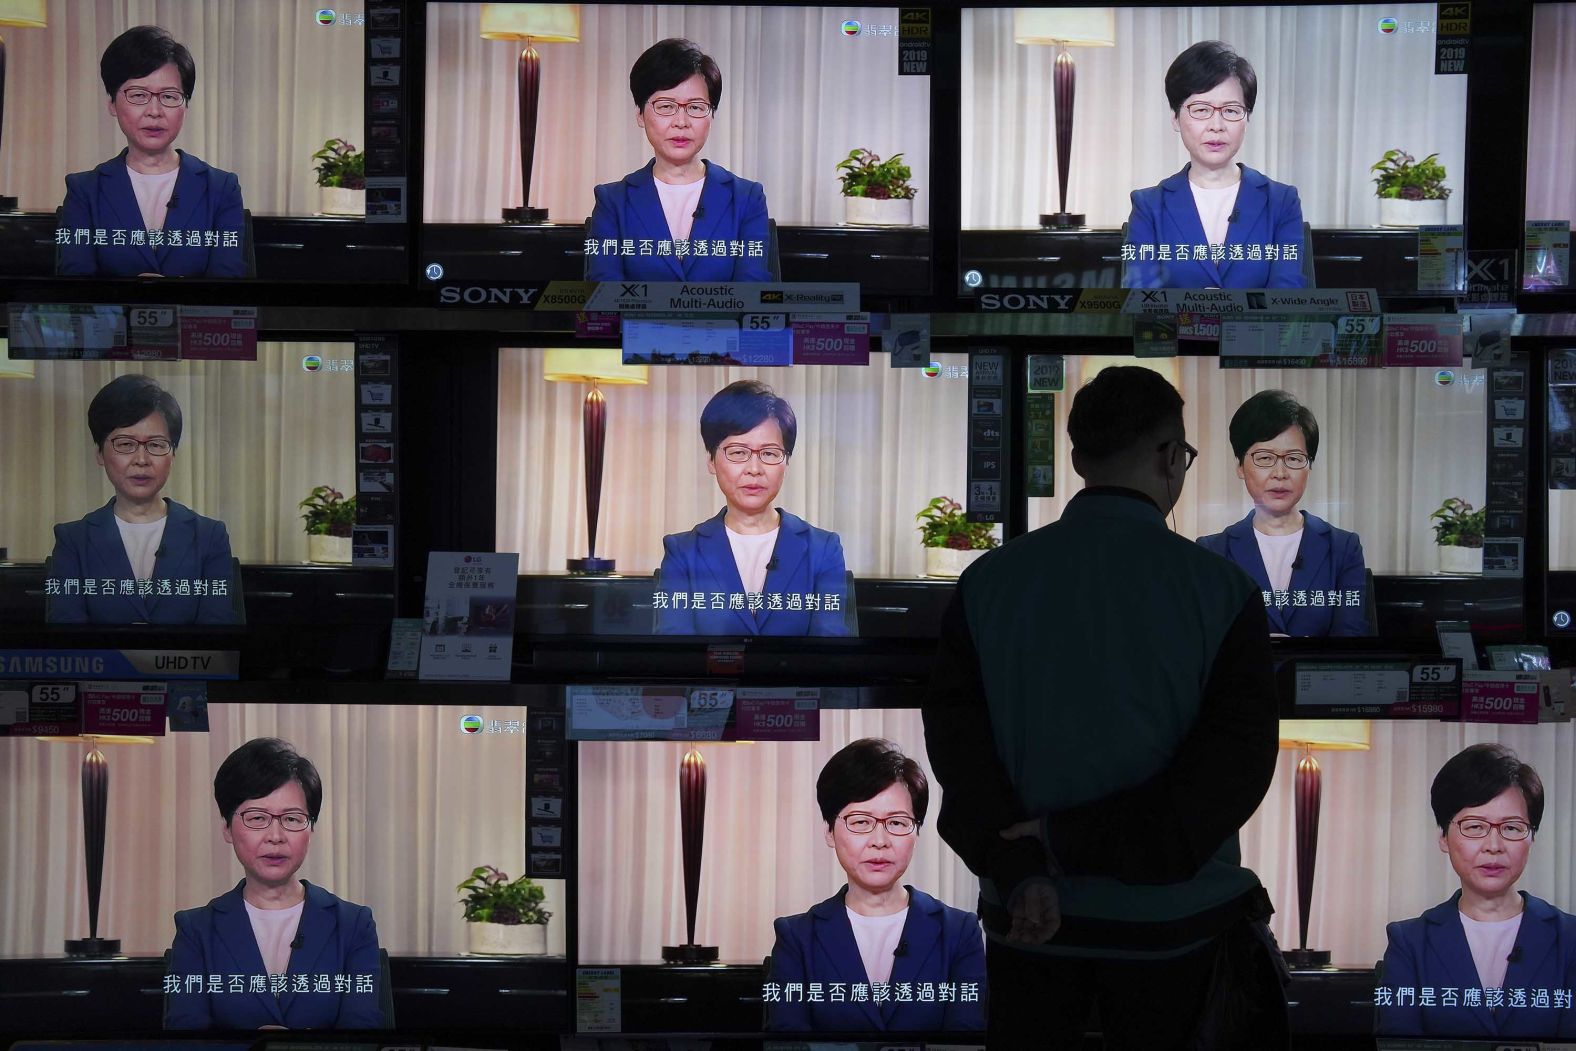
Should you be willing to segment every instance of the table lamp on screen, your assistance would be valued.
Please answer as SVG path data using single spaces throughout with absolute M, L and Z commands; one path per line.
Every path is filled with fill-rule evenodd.
M 90 929 L 88 939 L 66 939 L 65 953 L 75 956 L 111 956 L 120 953 L 120 940 L 98 937 L 98 923 L 107 827 L 107 803 L 109 791 L 109 763 L 99 745 L 155 744 L 154 738 L 146 736 L 106 735 L 41 736 L 39 740 L 56 743 L 85 743 L 90 747 L 81 766 L 82 807 Z
M 0 0 L 0 27 L 46 28 L 47 24 L 46 11 L 46 0 Z M 7 56 L 4 36 L 0 34 L 0 146 L 3 146 L 4 105 Z M 18 206 L 18 198 L 0 193 L 0 212 L 15 211 Z
M 681 847 L 686 903 L 686 942 L 680 945 L 662 947 L 663 962 L 681 964 L 715 963 L 718 958 L 718 947 L 697 944 L 695 938 L 704 832 L 707 780 L 705 760 L 697 749 L 692 746 L 681 759 L 679 783 L 681 830 Z
M 480 12 L 480 34 L 484 39 L 524 41 L 517 65 L 518 114 L 522 188 L 521 207 L 504 207 L 502 217 L 507 223 L 545 223 L 548 219 L 548 209 L 531 207 L 529 203 L 537 121 L 540 103 L 540 58 L 534 43 L 578 43 L 580 39 L 580 8 L 575 4 L 485 3 Z
M 1321 771 L 1313 752 L 1317 750 L 1335 751 L 1368 750 L 1370 728 L 1367 720 L 1282 720 L 1279 724 L 1280 748 L 1301 752 L 1296 769 L 1294 789 L 1298 896 L 1300 909 L 1298 949 L 1282 951 L 1290 967 L 1302 969 L 1328 966 L 1331 956 L 1329 950 L 1311 950 L 1306 947 L 1313 888 L 1322 787 Z
M 584 401 L 582 416 L 585 452 L 586 492 L 589 545 L 587 558 L 568 560 L 568 572 L 586 575 L 604 575 L 615 573 L 615 561 L 596 557 L 596 548 L 607 422 L 606 403 L 598 385 L 645 385 L 648 381 L 648 366 L 623 364 L 621 349 L 572 348 L 546 350 L 543 355 L 544 379 L 549 382 L 589 383 L 591 387 Z
M 1115 45 L 1115 17 L 1113 8 L 1034 8 L 1014 10 L 1014 41 L 1019 44 L 1056 46 L 1053 86 L 1054 115 L 1060 197 L 1058 212 L 1040 215 L 1040 225 L 1045 228 L 1070 229 L 1085 226 L 1085 214 L 1067 212 L 1067 189 L 1072 139 L 1076 73 L 1070 47 L 1110 47 Z

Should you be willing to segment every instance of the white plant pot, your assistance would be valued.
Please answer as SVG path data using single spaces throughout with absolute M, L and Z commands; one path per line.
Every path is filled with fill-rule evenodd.
M 963 550 L 941 547 L 925 547 L 925 573 L 926 577 L 949 578 L 957 578 L 971 564 L 984 554 L 986 550 Z
M 1380 225 L 1386 227 L 1402 227 L 1411 228 L 1433 225 L 1442 225 L 1446 223 L 1446 200 L 1412 200 L 1396 198 L 1379 198 L 1380 210 Z
M 308 536 L 309 542 L 309 561 L 313 563 L 332 564 L 348 564 L 352 561 L 351 538 L 316 534 L 312 534 Z
M 1440 545 L 1439 549 L 1440 555 L 1440 572 L 1447 574 L 1481 574 L 1483 570 L 1483 551 L 1482 547 L 1472 548 L 1453 545 Z
M 547 951 L 547 924 L 507 924 L 468 922 L 469 950 L 474 955 L 541 955 Z
M 877 199 L 861 197 L 845 197 L 845 222 L 850 225 L 891 226 L 913 226 L 913 214 L 914 198 L 888 199 Z
M 320 208 L 321 212 L 326 215 L 355 216 L 364 216 L 366 209 L 366 193 L 364 189 L 349 189 L 341 187 L 320 186 L 321 201 Z

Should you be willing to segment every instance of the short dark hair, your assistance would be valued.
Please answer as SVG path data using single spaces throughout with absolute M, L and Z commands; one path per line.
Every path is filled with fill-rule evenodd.
M 1194 95 L 1208 92 L 1228 78 L 1236 77 L 1242 86 L 1244 107 L 1251 113 L 1256 103 L 1257 79 L 1253 67 L 1227 44 L 1218 40 L 1208 40 L 1193 44 L 1176 57 L 1166 73 L 1164 84 L 1167 98 L 1174 115 L 1178 113 L 1185 100 Z
M 872 798 L 894 784 L 904 784 L 910 795 L 916 824 L 922 825 L 928 808 L 928 780 L 917 762 L 905 755 L 895 743 L 881 738 L 864 738 L 847 745 L 833 756 L 822 769 L 816 784 L 817 799 L 825 822 L 831 828 L 842 809 L 850 804 Z
M 189 98 L 194 94 L 196 74 L 195 63 L 190 51 L 161 27 L 150 25 L 139 25 L 124 32 L 112 41 L 101 56 L 100 71 L 105 90 L 112 98 L 127 81 L 148 75 L 168 64 L 175 64 L 180 75 L 182 92 Z
M 310 819 L 314 825 L 319 817 L 322 797 L 321 779 L 314 765 L 295 751 L 292 745 L 278 738 L 257 738 L 249 741 L 232 752 L 220 766 L 214 780 L 214 796 L 220 813 L 227 826 L 237 810 L 246 800 L 263 798 L 291 781 L 299 783 L 305 796 Z
M 1081 387 L 1074 397 L 1068 420 L 1069 437 L 1075 451 L 1096 461 L 1103 461 L 1132 450 L 1140 441 L 1152 435 L 1169 421 L 1181 422 L 1183 398 L 1167 380 L 1151 369 L 1140 366 L 1111 366 L 1100 371 L 1093 380 Z
M 1433 781 L 1430 794 L 1431 807 L 1442 834 L 1447 834 L 1450 823 L 1458 812 L 1468 808 L 1483 805 L 1511 787 L 1519 788 L 1528 807 L 1528 819 L 1535 830 L 1541 823 L 1544 807 L 1544 792 L 1541 780 L 1534 769 L 1523 761 L 1509 748 L 1499 743 L 1483 743 L 1467 747 L 1444 764 Z
M 175 398 L 149 376 L 130 374 L 118 377 L 100 389 L 91 401 L 88 411 L 88 424 L 95 445 L 101 449 L 110 433 L 116 429 L 133 425 L 155 412 L 164 416 L 172 445 L 179 447 L 183 428 L 182 412 Z
M 1271 440 L 1292 426 L 1300 428 L 1304 436 L 1310 461 L 1316 459 L 1320 440 L 1319 425 L 1313 413 L 1285 390 L 1265 390 L 1252 395 L 1235 412 L 1229 424 L 1229 439 L 1236 459 L 1240 464 L 1253 444 Z
M 714 110 L 719 106 L 722 95 L 722 75 L 716 62 L 693 42 L 683 38 L 667 38 L 653 45 L 640 55 L 631 69 L 629 81 L 632 96 L 637 109 L 643 109 L 651 97 L 659 92 L 673 88 L 695 74 L 700 74 L 706 83 L 710 102 Z
M 700 430 L 708 456 L 714 455 L 718 446 L 730 436 L 747 433 L 769 419 L 776 419 L 782 434 L 785 453 L 792 454 L 796 443 L 797 423 L 794 411 L 786 400 L 778 396 L 770 386 L 758 380 L 738 380 L 719 391 L 709 400 L 701 415 Z

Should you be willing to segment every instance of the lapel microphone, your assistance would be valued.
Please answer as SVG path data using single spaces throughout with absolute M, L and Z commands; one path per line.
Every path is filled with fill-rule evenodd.
M 893 952 L 893 957 L 905 957 L 908 953 L 908 948 L 906 940 L 900 940 Z

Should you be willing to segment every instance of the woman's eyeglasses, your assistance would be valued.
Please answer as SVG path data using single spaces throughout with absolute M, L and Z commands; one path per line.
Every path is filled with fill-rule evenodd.
M 1256 467 L 1263 469 L 1270 469 L 1275 467 L 1278 462 L 1283 462 L 1289 470 L 1303 470 L 1308 468 L 1311 463 L 1311 459 L 1305 452 L 1295 451 L 1284 454 L 1276 454 L 1268 450 L 1257 450 L 1249 455 L 1249 461 Z
M 126 436 L 119 436 L 110 440 L 108 444 L 115 453 L 122 455 L 133 455 L 141 448 L 145 448 L 150 455 L 157 457 L 167 456 L 173 451 L 173 443 L 168 438 L 156 438 L 143 441 Z
M 150 92 L 144 89 L 125 89 L 121 93 L 126 102 L 135 107 L 147 106 L 153 98 L 157 98 L 162 107 L 170 109 L 180 108 L 186 105 L 188 98 L 182 91 L 169 90 L 157 92 Z
M 867 835 L 874 831 L 878 823 L 877 819 L 871 816 L 862 814 L 856 814 L 843 817 L 843 822 L 850 833 L 857 835 Z M 892 816 L 881 822 L 892 836 L 907 836 L 915 831 L 917 824 L 913 818 L 905 816 Z
M 650 103 L 650 107 L 655 114 L 664 117 L 673 117 L 681 107 L 676 101 L 663 99 Z M 688 102 L 682 107 L 691 118 L 702 119 L 710 117 L 714 111 L 710 104 L 703 102 Z
M 787 453 L 781 448 L 774 446 L 765 447 L 759 450 L 753 450 L 746 446 L 738 445 L 730 445 L 724 447 L 722 451 L 724 458 L 731 463 L 741 464 L 749 461 L 752 456 L 758 456 L 763 465 L 774 466 L 784 463 L 787 458 Z
M 1481 819 L 1466 819 L 1455 821 L 1456 826 L 1462 837 L 1470 839 L 1482 839 L 1487 837 L 1491 829 L 1498 829 L 1502 838 L 1508 841 L 1523 841 L 1535 830 L 1530 824 L 1519 819 L 1512 819 L 1502 822 L 1491 822 Z
M 247 810 L 240 815 L 241 822 L 247 829 L 258 830 L 267 829 L 277 819 L 286 831 L 299 832 L 306 830 L 311 825 L 308 815 L 295 811 L 287 812 L 281 815 L 274 815 L 266 811 L 258 810 Z
M 1200 102 L 1189 104 L 1183 108 L 1192 119 L 1200 121 L 1210 120 L 1217 110 L 1226 121 L 1239 122 L 1246 118 L 1248 111 L 1243 105 L 1234 103 L 1218 106 Z

